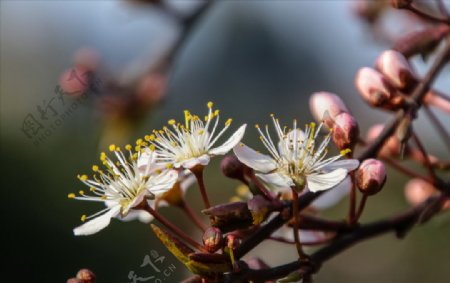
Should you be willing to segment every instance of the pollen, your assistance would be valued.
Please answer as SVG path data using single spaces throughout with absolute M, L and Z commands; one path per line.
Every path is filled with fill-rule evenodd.
M 93 171 L 96 172 L 100 169 L 99 168 L 97 165 L 93 165 L 92 168 Z
M 136 145 L 140 145 L 143 141 L 140 137 L 137 141 L 136 139 Z
M 112 144 L 109 146 L 109 150 L 112 152 L 115 151 L 116 147 L 114 144 Z
M 80 176 L 79 175 L 79 179 L 83 181 L 86 181 L 88 178 L 88 176 L 84 174 Z
M 212 103 L 211 101 L 207 103 L 207 107 L 210 108 L 214 107 L 213 106 L 213 101 Z
M 153 143 L 152 145 L 149 146 L 149 148 L 151 151 L 155 151 L 156 147 Z
M 230 119 L 232 118 L 228 119 L 225 123 L 226 126 L 228 126 L 232 123 L 232 119 Z
M 81 217 L 81 221 L 84 222 L 86 221 L 87 216 L 86 215 L 82 215 Z
M 177 122 L 173 119 L 170 119 L 168 122 L 169 125 L 173 125 Z
M 218 116 L 220 112 L 219 110 L 215 110 L 214 112 L 214 116 Z
M 132 147 L 130 144 L 127 144 L 125 147 L 126 150 L 131 151 Z
M 79 193 L 82 197 L 84 194 L 85 194 L 83 190 L 80 190 Z
M 171 169 L 173 166 L 173 164 L 169 163 L 167 165 L 166 163 L 166 168 L 169 169 Z
M 258 129 L 260 128 L 259 124 L 255 124 L 255 128 Z
M 73 199 L 77 196 L 73 193 L 69 193 L 68 196 L 69 199 Z
M 343 150 L 339 153 L 343 156 L 344 156 L 351 152 L 351 149 L 345 149 Z

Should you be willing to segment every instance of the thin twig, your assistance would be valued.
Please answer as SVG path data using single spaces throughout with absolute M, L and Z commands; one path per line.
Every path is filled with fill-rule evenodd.
M 416 134 L 417 133 L 413 133 L 412 136 L 413 139 L 418 148 L 421 153 L 423 157 L 424 163 L 428 171 L 430 178 L 432 178 L 433 182 L 434 184 L 438 178 L 435 173 L 434 170 L 433 166 L 432 166 L 425 148 L 420 140 Z
M 424 105 L 423 109 L 428 117 L 432 122 L 432 123 L 437 130 L 439 134 L 443 140 L 449 150 L 450 148 L 450 135 L 440 121 L 433 112 L 427 105 Z

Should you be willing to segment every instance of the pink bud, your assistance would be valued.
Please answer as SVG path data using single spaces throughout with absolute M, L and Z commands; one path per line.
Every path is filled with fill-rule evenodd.
M 403 90 L 409 88 L 413 87 L 417 84 L 417 79 L 411 66 L 404 56 L 400 53 L 396 51 L 392 50 L 387 50 L 382 53 L 376 60 L 376 66 L 379 71 L 386 77 L 393 86 Z
M 392 136 L 388 138 L 379 152 L 379 156 L 384 157 L 395 157 L 400 155 L 400 142 L 396 137 Z M 385 125 L 381 124 L 376 124 L 369 128 L 366 138 L 367 143 L 372 143 L 381 133 Z
M 358 187 L 361 192 L 367 195 L 373 195 L 379 192 L 383 187 L 386 180 L 386 170 L 383 162 L 376 159 L 367 159 L 362 162 L 360 166 L 356 172 L 356 182 Z
M 94 71 L 97 69 L 100 59 L 100 57 L 98 53 L 94 48 L 88 47 L 83 47 L 79 49 L 78 49 L 73 56 L 74 65 L 82 67 L 90 71 Z
M 414 206 L 420 204 L 430 197 L 438 193 L 438 191 L 429 183 L 421 179 L 417 178 L 410 180 L 405 186 L 404 191 L 406 199 L 410 204 Z
M 91 270 L 87 269 L 82 269 L 78 271 L 77 276 L 76 274 L 77 279 L 81 279 L 84 283 L 94 283 L 95 281 L 96 276 L 95 275 Z
M 215 227 L 210 227 L 204 232 L 203 237 L 203 243 L 208 252 L 213 253 L 223 247 L 223 235 L 220 229 Z
M 376 107 L 381 107 L 389 109 L 396 109 L 402 101 L 398 101 L 395 89 L 387 80 L 382 74 L 372 68 L 364 67 L 357 72 L 355 80 L 355 84 L 358 90 L 365 101 L 369 104 Z
M 353 149 L 358 141 L 359 135 L 359 128 L 358 124 L 356 120 L 353 116 L 348 113 L 343 112 L 335 117 L 335 123 L 333 127 L 332 137 L 334 142 L 340 150 L 347 149 Z
M 166 76 L 159 73 L 151 73 L 143 78 L 139 83 L 137 91 L 137 97 L 140 102 L 146 105 L 154 105 L 160 102 L 164 99 L 166 88 Z
M 337 115 L 346 112 L 348 113 L 349 111 L 340 97 L 335 94 L 327 92 L 318 92 L 312 94 L 309 101 L 310 109 L 312 114 L 316 121 L 322 121 L 330 128 L 333 126 L 334 122 L 333 120 L 335 119 Z
M 85 67 L 77 66 L 70 69 L 65 70 L 60 77 L 59 84 L 64 93 L 71 96 L 79 96 L 86 92 L 89 87 L 89 72 Z

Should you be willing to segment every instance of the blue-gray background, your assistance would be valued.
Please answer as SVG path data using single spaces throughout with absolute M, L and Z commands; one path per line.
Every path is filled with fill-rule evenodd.
M 53 97 L 61 71 L 70 67 L 72 54 L 81 46 L 92 46 L 101 53 L 103 66 L 116 76 L 121 76 L 152 61 L 155 54 L 174 40 L 178 31 L 173 22 L 151 9 L 115 1 L 1 1 L 0 6 L 1 128 L 2 199 L 1 204 L 2 255 L 5 259 L 1 277 L 3 282 L 64 282 L 82 267 L 89 267 L 97 273 L 98 282 L 126 282 L 129 271 L 134 270 L 141 276 L 156 275 L 151 269 L 139 268 L 144 256 L 155 250 L 167 257 L 164 263 L 175 264 L 176 270 L 165 282 L 177 282 L 186 276 L 186 271 L 153 236 L 148 226 L 137 222 L 125 223 L 115 221 L 106 229 L 91 237 L 74 237 L 70 229 L 79 224 L 80 214 L 95 212 L 100 206 L 67 200 L 67 193 L 84 188 L 74 176 L 87 171 L 98 158 L 98 137 L 102 126 L 98 111 L 90 99 L 80 107 L 37 147 L 20 131 L 26 114 L 36 113 L 36 107 Z M 213 100 L 224 115 L 234 118 L 235 123 L 266 123 L 269 113 L 276 113 L 286 123 L 295 117 L 309 123 L 308 97 L 313 91 L 326 90 L 340 94 L 358 118 L 364 133 L 367 126 L 388 119 L 388 115 L 368 108 L 358 96 L 352 83 L 358 67 L 372 65 L 375 58 L 386 46 L 374 42 L 367 29 L 351 12 L 352 1 L 221 1 L 210 10 L 180 53 L 173 71 L 166 102 L 129 137 L 130 142 L 164 123 L 170 118 L 181 118 L 182 110 L 205 111 L 205 102 Z M 325 264 L 316 282 L 448 282 L 450 278 L 449 217 L 444 215 L 416 230 L 401 242 L 389 234 L 353 248 Z M 369 201 L 363 220 L 376 219 L 407 207 L 402 190 L 406 178 L 392 173 L 384 191 Z M 224 179 L 217 170 L 219 160 L 215 160 L 207 171 L 206 181 L 214 203 L 226 201 L 233 193 L 236 182 Z M 255 251 L 272 265 L 294 260 L 295 251 L 286 246 L 266 243 Z M 433 154 L 447 154 L 426 120 L 422 119 L 417 127 Z M 177 211 L 162 210 L 186 229 L 192 229 Z M 345 214 L 346 201 L 326 213 L 331 217 L 338 218 Z M 443 90 L 449 90 L 448 69 L 436 84 Z M 244 141 L 254 146 L 260 146 L 250 126 Z M 199 208 L 198 193 L 195 187 L 188 192 L 189 201 Z M 175 5 L 187 10 L 197 3 L 190 1 L 180 1 Z M 424 64 L 417 60 L 418 69 L 424 71 Z

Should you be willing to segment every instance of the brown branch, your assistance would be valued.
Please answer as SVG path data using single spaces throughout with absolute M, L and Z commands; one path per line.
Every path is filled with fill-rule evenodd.
M 245 282 L 245 280 L 251 280 L 257 282 L 264 282 L 268 280 L 280 278 L 285 276 L 299 269 L 308 274 L 314 273 L 318 271 L 322 263 L 326 261 L 355 244 L 384 233 L 394 231 L 398 237 L 404 237 L 407 231 L 422 219 L 423 214 L 436 205 L 441 203 L 446 198 L 442 195 L 437 197 L 431 197 L 422 204 L 394 217 L 384 220 L 377 221 L 372 223 L 360 226 L 353 231 L 338 238 L 329 245 L 322 248 L 310 256 L 310 261 L 306 263 L 297 260 L 290 263 L 272 268 L 257 270 L 250 269 L 243 273 L 237 278 L 232 274 L 225 282 Z
M 447 62 L 450 55 L 450 44 L 447 43 L 444 50 L 440 53 L 423 79 L 415 88 L 411 96 L 412 102 L 407 110 L 402 109 L 397 112 L 395 116 L 384 128 L 382 132 L 375 141 L 368 146 L 365 150 L 358 155 L 357 159 L 361 161 L 368 158 L 375 157 L 383 145 L 387 140 L 395 131 L 399 122 L 407 113 L 414 112 L 421 106 L 422 100 L 437 76 L 439 72 Z M 266 224 L 258 229 L 246 239 L 243 242 L 235 251 L 235 258 L 239 259 L 270 236 L 274 231 L 278 229 L 288 221 L 292 216 L 292 212 L 290 208 L 289 201 L 286 209 Z M 313 193 L 307 192 L 298 198 L 298 206 L 300 211 L 310 205 L 316 198 L 320 196 L 323 192 Z

